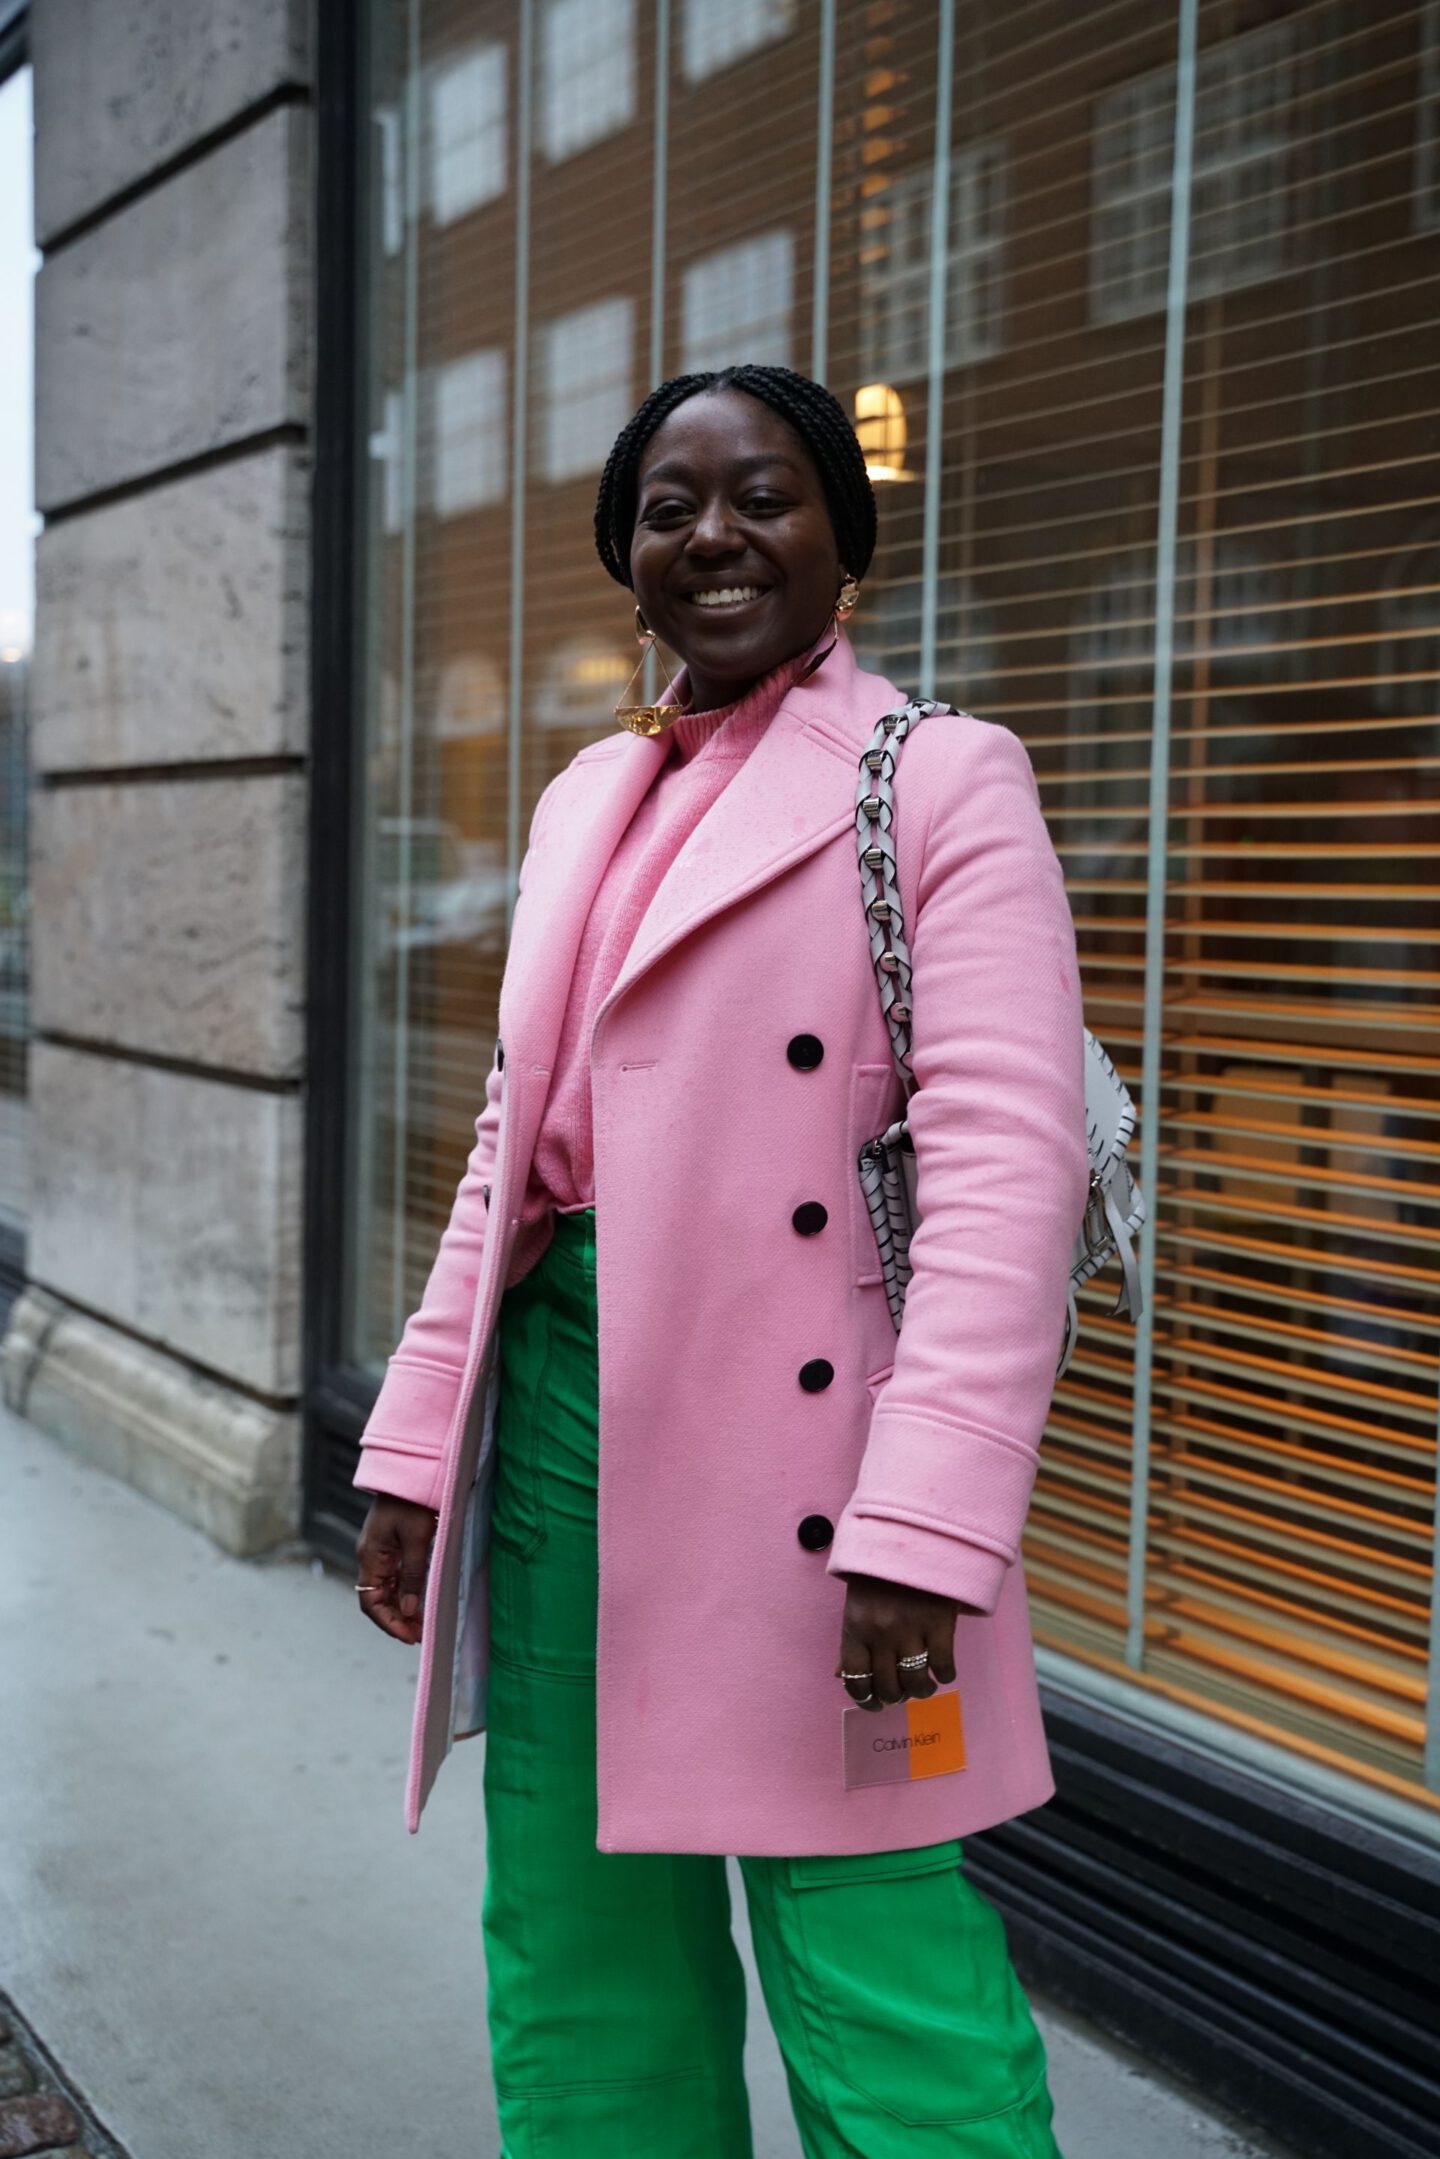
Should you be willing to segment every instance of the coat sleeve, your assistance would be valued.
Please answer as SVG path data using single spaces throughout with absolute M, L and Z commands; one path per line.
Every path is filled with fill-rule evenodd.
M 827 1566 L 835 1574 L 863 1573 L 943 1595 L 982 1612 L 993 1611 L 1019 1549 L 1061 1345 L 1070 1258 L 1087 1196 L 1083 1018 L 1073 921 L 1028 756 L 1019 738 L 1002 726 L 970 721 L 937 784 L 912 907 L 913 1067 L 918 1086 L 907 1112 L 916 1153 L 919 1224 L 911 1245 L 912 1273 L 894 1369 L 874 1412 L 856 1489 L 839 1522 Z
M 475 1139 L 420 1304 L 406 1324 L 362 1436 L 360 1461 L 353 1482 L 359 1488 L 437 1507 L 442 1453 L 462 1381 L 487 1226 L 486 1188 L 493 1180 L 500 1121 L 502 1074 L 494 1064 L 486 1082 L 486 1104 L 475 1122 Z M 553 779 L 536 805 L 516 892 L 523 891 L 526 864 L 542 830 Z

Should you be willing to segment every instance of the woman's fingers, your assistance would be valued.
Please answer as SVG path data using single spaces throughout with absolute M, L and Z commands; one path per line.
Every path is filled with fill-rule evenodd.
M 393 1638 L 412 1646 L 422 1640 L 424 1591 L 436 1518 L 431 1510 L 406 1502 L 381 1498 L 374 1504 L 357 1544 L 357 1600 L 367 1619 Z
M 952 1684 L 957 1676 L 954 1654 L 954 1638 L 957 1612 L 952 1608 L 949 1612 L 940 1614 L 932 1624 L 928 1632 L 929 1665 L 935 1681 L 940 1685 Z
M 871 1641 L 872 1668 L 877 1699 L 884 1705 L 893 1705 L 903 1699 L 903 1690 L 897 1668 L 895 1644 L 883 1637 Z
M 881 1706 L 875 1695 L 870 1649 L 867 1642 L 847 1627 L 843 1630 L 840 1657 L 836 1671 L 852 1701 L 868 1709 L 877 1709 Z
M 957 1607 L 946 1599 L 867 1576 L 850 1576 L 847 1588 L 840 1669 L 843 1674 L 869 1673 L 875 1700 L 865 1706 L 883 1706 L 907 1699 L 924 1699 L 955 1679 L 953 1641 Z M 857 1700 L 864 1690 L 847 1677 L 847 1690 Z
M 929 1650 L 924 1640 L 910 1639 L 896 1658 L 897 1675 L 906 1698 L 925 1699 L 936 1691 L 935 1680 L 931 1675 Z

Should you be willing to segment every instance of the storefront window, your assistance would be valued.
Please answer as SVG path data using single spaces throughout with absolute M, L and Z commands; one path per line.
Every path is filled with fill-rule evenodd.
M 1367 15 L 1201 0 L 1192 70 L 1177 7 L 869 4 L 670 9 L 667 44 L 652 1 L 368 0 L 365 366 L 369 596 L 352 1166 L 350 1356 L 377 1373 L 423 1285 L 482 1098 L 518 855 L 537 793 L 583 742 L 602 736 L 635 656 L 625 598 L 599 574 L 588 541 L 595 478 L 615 429 L 652 381 L 685 365 L 785 357 L 886 418 L 881 547 L 853 633 L 870 662 L 1016 728 L 1031 753 L 1080 932 L 1089 1017 L 1138 1097 L 1152 1216 L 1150 1315 L 1137 1334 L 1089 1290 L 1080 1349 L 1056 1395 L 1026 1553 L 1039 1635 L 1077 1686 L 1098 1674 L 1148 1714 L 1195 1711 L 1282 1751 L 1300 1782 L 1320 1764 L 1440 1822 L 1432 1611 L 1440 1237 L 1436 751 L 1440 743 L 1440 363 L 1436 362 L 1438 9 L 1421 3 Z M 1192 140 L 1184 252 L 1171 250 L 1171 207 L 1179 137 Z

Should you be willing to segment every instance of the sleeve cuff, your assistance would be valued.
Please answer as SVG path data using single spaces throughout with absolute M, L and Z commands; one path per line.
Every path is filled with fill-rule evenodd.
M 389 1449 L 381 1445 L 365 1445 L 352 1483 L 356 1488 L 412 1502 L 436 1510 L 438 1502 L 436 1490 L 440 1466 L 438 1458 L 430 1455 Z
M 989 1616 L 997 1607 L 1009 1565 L 1004 1557 L 940 1531 L 848 1510 L 840 1519 L 826 1568 L 831 1575 L 863 1574 L 949 1599 Z

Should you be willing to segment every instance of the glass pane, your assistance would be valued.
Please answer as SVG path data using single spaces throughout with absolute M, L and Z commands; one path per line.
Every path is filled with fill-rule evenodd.
M 1440 1093 L 1435 1054 L 1440 1008 L 1440 726 L 1436 674 L 1440 651 L 1440 372 L 1433 341 L 1440 255 L 1417 184 L 1436 10 L 1398 7 L 1367 33 L 1361 68 L 1326 13 L 1298 6 L 1250 37 L 1228 38 L 1229 8 L 1202 5 L 1196 149 L 1213 186 L 1195 201 L 1196 271 L 1186 353 L 1177 693 L 1171 771 L 1162 1115 L 1163 1289 L 1157 1320 L 1145 1668 L 1160 1680 L 1407 1780 L 1420 1774 L 1431 1611 L 1440 1221 Z
M 6 330 L 0 341 L 0 1225 L 22 1231 L 29 1214 L 28 1076 L 29 1013 L 28 854 L 28 702 L 33 616 L 33 554 L 39 521 L 34 512 L 32 419 L 33 283 L 39 259 L 33 245 L 31 194 L 32 153 L 31 74 L 27 67 L 0 84 L 0 318 Z

